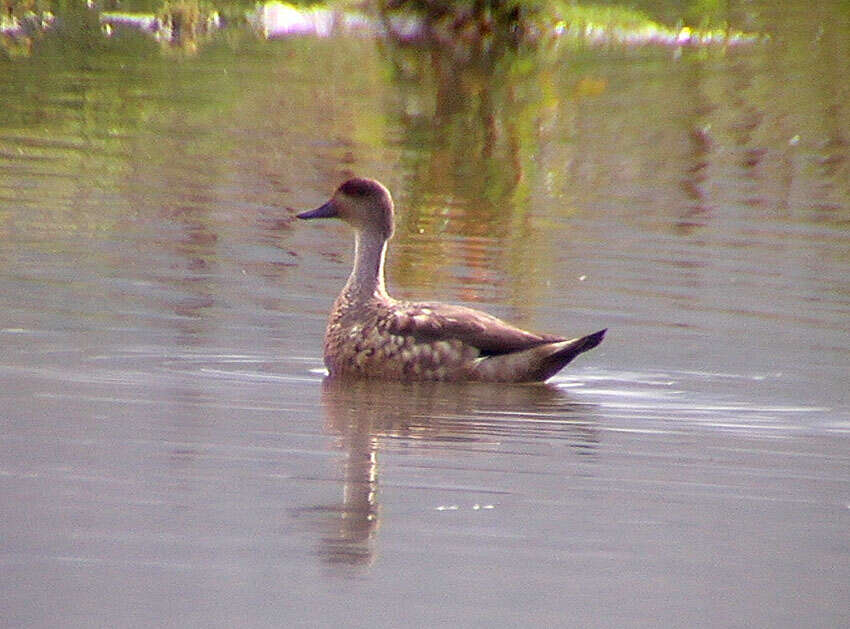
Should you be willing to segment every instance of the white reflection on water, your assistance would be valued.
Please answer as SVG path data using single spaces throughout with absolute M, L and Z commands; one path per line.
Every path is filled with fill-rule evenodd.
M 822 418 L 841 415 L 840 411 L 828 406 L 796 404 L 779 404 L 767 397 L 754 398 L 751 387 L 770 382 L 782 384 L 783 373 L 734 374 L 729 373 L 681 371 L 622 372 L 603 370 L 593 370 L 582 375 L 581 382 L 568 383 L 569 391 L 578 391 L 594 400 L 612 430 L 644 430 L 681 432 L 698 427 L 737 431 L 759 435 L 784 433 L 788 436 L 800 431 L 808 431 L 822 423 L 821 430 L 837 431 L 835 424 L 824 423 Z

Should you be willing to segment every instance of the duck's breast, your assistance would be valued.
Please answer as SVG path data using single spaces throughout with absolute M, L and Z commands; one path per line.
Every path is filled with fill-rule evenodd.
M 393 333 L 394 313 L 382 303 L 368 308 L 361 308 L 353 317 L 351 313 L 341 312 L 331 317 L 326 331 L 324 352 L 326 366 L 332 376 L 343 376 L 370 377 L 395 380 L 468 380 L 474 361 L 481 355 L 478 349 L 467 345 L 456 339 L 428 340 L 418 339 L 414 335 Z

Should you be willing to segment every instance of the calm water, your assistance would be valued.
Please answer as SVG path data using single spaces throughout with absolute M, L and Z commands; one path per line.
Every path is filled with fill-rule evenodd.
M 736 27 L 772 36 L 769 41 L 728 49 L 572 48 L 467 65 L 359 38 L 262 40 L 227 30 L 190 55 L 137 34 L 101 39 L 96 28 L 49 34 L 28 55 L 0 61 L 0 607 L 3 627 L 100 626 L 590 626 L 839 627 L 850 621 L 850 16 L 846 3 L 732 3 Z M 351 234 L 338 224 L 294 224 L 289 207 L 313 208 L 352 172 L 381 179 L 394 191 L 401 212 L 388 267 L 391 290 L 400 297 L 441 299 L 480 307 L 530 328 L 568 335 L 609 327 L 607 340 L 544 386 L 338 385 L 322 381 L 321 342 L 327 310 L 350 269 Z

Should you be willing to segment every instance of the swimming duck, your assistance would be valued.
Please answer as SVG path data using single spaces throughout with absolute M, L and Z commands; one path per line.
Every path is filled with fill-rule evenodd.
M 394 205 L 389 190 L 373 179 L 353 178 L 340 185 L 331 199 L 318 208 L 296 214 L 299 219 L 338 218 L 349 224 L 355 231 L 355 252 L 353 269 L 330 314 L 324 340 L 324 361 L 330 376 L 409 381 L 453 381 L 530 382 L 547 380 L 578 355 L 598 345 L 607 330 L 572 339 L 525 331 L 486 313 L 466 307 L 434 302 L 409 302 L 396 300 L 387 293 L 384 276 L 384 264 L 388 242 L 393 232 Z

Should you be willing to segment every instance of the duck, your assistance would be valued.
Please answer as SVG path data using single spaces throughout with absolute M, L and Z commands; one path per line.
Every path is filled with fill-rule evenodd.
M 599 345 L 608 329 L 603 329 L 585 336 L 572 338 L 526 331 L 487 313 L 468 307 L 438 302 L 413 302 L 394 299 L 387 293 L 384 269 L 388 243 L 394 232 L 394 202 L 388 189 L 378 181 L 366 178 L 351 178 L 340 185 L 329 200 L 318 208 L 295 214 L 300 220 L 339 218 L 353 228 L 355 245 L 353 268 L 329 315 L 324 338 L 324 363 L 331 378 L 375 379 L 398 381 L 498 382 L 509 383 L 541 382 L 550 378 L 579 355 Z

